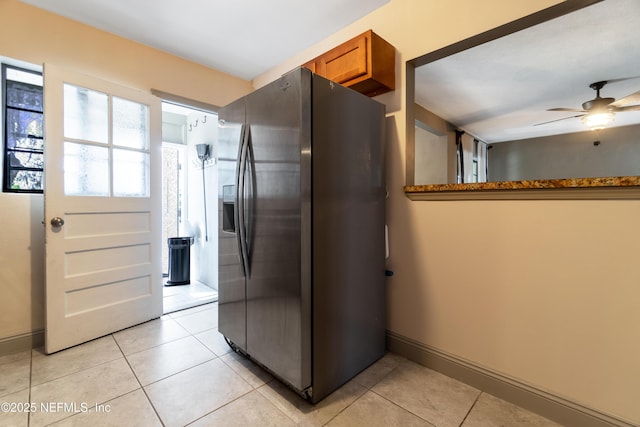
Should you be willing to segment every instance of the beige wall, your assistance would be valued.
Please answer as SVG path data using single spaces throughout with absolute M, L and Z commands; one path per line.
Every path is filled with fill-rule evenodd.
M 387 178 L 389 197 L 387 208 L 391 256 L 386 266 L 396 273 L 388 282 L 388 329 L 430 347 L 585 406 L 640 424 L 640 365 L 640 267 L 640 201 L 409 201 L 402 192 L 405 178 L 405 158 L 404 61 L 557 3 L 553 0 L 448 0 L 392 0 L 389 4 L 254 80 L 257 87 L 370 27 L 397 48 L 397 91 L 376 98 L 387 105 L 389 128 L 387 155 Z
M 26 334 L 43 328 L 44 308 L 43 304 L 44 286 L 44 230 L 41 222 L 43 218 L 43 199 L 41 194 L 32 195 L 0 193 L 0 224 L 4 224 L 0 233 L 0 339 Z
M 50 63 L 148 92 L 152 88 L 214 105 L 224 105 L 251 90 L 251 83 L 75 22 L 24 4 L 16 0 L 0 0 L 0 56 L 36 64 Z M 44 231 L 41 222 L 43 218 L 43 195 L 31 195 L 0 193 L 0 223 L 3 229 L 0 233 L 0 341 L 41 330 L 44 325 L 43 293 Z

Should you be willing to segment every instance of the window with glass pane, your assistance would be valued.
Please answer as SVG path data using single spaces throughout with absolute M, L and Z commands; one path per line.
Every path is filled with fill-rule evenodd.
M 64 137 L 68 138 L 106 144 L 108 143 L 109 121 L 109 102 L 108 95 L 103 93 L 69 84 L 64 84 Z
M 76 143 L 65 141 L 64 146 L 64 185 L 65 195 L 76 196 L 109 196 L 109 151 L 107 147 Z
M 145 197 L 149 195 L 150 184 L 149 181 L 149 154 L 129 150 L 113 149 L 113 161 L 114 187 L 113 192 L 115 197 Z
M 148 197 L 150 191 L 149 174 L 150 168 L 149 107 L 139 103 L 70 84 L 64 84 L 64 182 L 65 194 L 69 196 L 136 197 Z
M 122 148 L 113 148 L 113 195 L 117 197 L 148 197 L 150 189 L 149 176 L 149 147 L 150 143 L 149 128 L 149 106 L 117 97 L 113 97 L 113 146 Z
M 148 106 L 132 101 L 116 97 L 113 97 L 113 144 L 117 146 L 146 150 L 149 148 L 149 134 L 148 136 L 149 121 Z
M 43 189 L 42 184 L 44 161 L 43 151 L 44 147 L 43 130 L 43 99 L 42 74 L 2 64 L 2 81 L 4 129 L 4 163 L 3 192 L 30 192 L 41 193 Z

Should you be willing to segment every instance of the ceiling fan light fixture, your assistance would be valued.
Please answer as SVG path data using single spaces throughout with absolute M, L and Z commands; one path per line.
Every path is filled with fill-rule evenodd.
M 598 112 L 590 113 L 586 115 L 582 118 L 583 123 L 592 130 L 598 130 L 603 129 L 613 122 L 615 113 L 611 111 L 604 112 Z

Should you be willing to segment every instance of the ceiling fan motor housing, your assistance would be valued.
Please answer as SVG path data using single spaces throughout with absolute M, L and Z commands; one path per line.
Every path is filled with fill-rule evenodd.
M 582 106 L 585 111 L 599 111 L 597 110 L 604 111 L 610 110 L 613 108 L 608 106 L 616 100 L 610 97 L 604 98 L 598 96 L 594 99 L 590 100 L 583 103 Z
M 605 112 L 612 108 L 608 106 L 616 100 L 613 98 L 604 98 L 600 97 L 600 91 L 609 81 L 599 81 L 590 84 L 589 87 L 596 91 L 596 97 L 592 100 L 587 101 L 582 104 L 583 109 L 586 111 L 600 111 Z

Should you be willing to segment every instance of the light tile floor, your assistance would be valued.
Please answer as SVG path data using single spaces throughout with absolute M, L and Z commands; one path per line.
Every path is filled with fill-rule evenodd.
M 191 284 L 183 285 L 163 286 L 163 312 L 166 314 L 185 309 L 209 303 L 216 302 L 218 298 L 218 292 L 204 284 L 195 280 L 191 280 Z M 167 278 L 163 279 L 166 283 Z
M 262 369 L 230 350 L 217 328 L 217 304 L 214 303 L 166 315 L 160 318 L 48 356 L 39 349 L 0 357 L 0 426 L 186 426 L 430 426 L 444 427 L 455 426 L 558 426 L 550 421 L 394 354 L 390 353 L 315 406 L 308 404 Z

